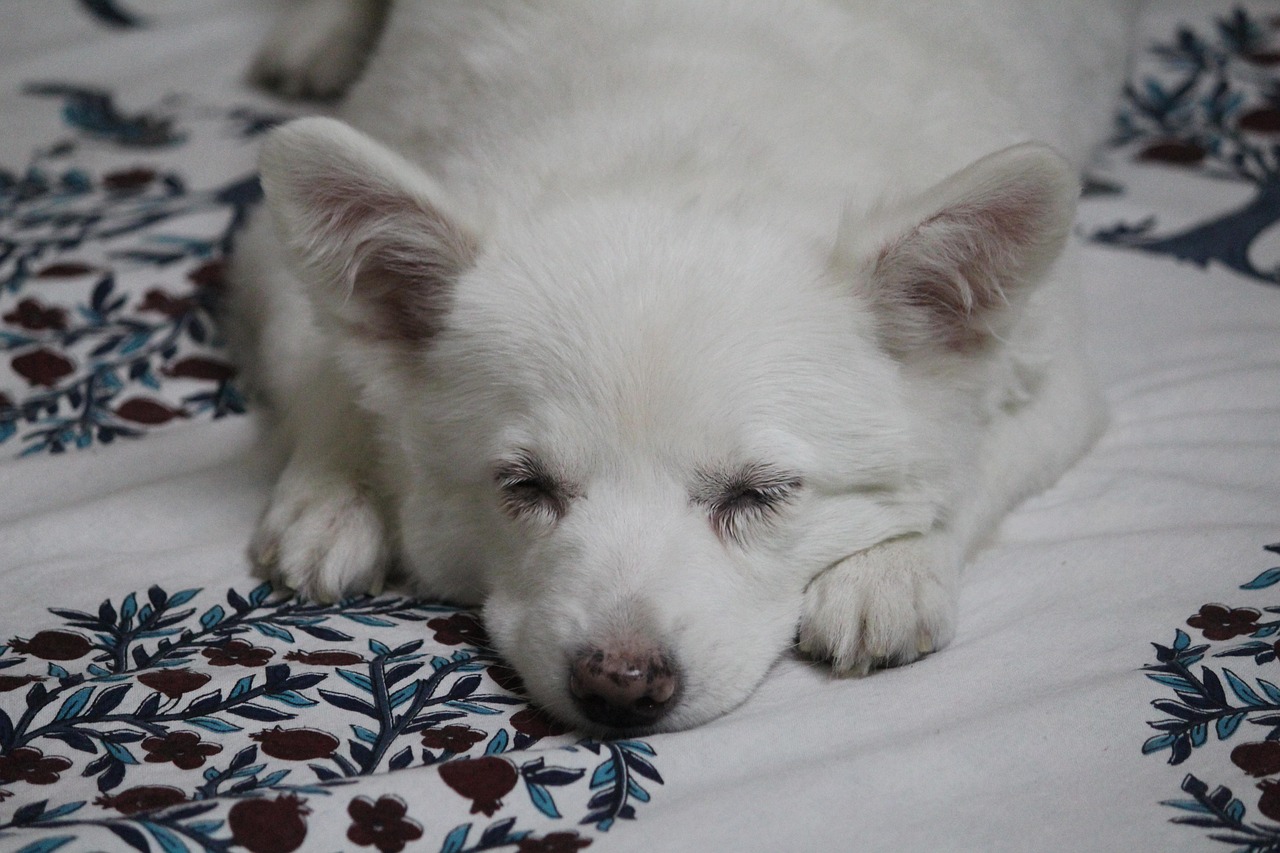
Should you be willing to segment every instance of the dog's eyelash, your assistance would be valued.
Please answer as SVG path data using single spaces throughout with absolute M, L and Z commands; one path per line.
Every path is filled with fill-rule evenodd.
M 758 523 L 772 518 L 789 501 L 802 484 L 800 478 L 763 466 L 751 466 L 733 475 L 708 477 L 705 489 L 694 499 L 707 507 L 711 523 L 719 538 L 742 544 L 748 529 Z
M 515 518 L 526 518 L 541 515 L 557 520 L 567 514 L 572 491 L 559 481 L 535 458 L 523 455 L 514 460 L 498 465 L 494 474 L 494 481 L 499 491 L 502 508 L 509 515 Z

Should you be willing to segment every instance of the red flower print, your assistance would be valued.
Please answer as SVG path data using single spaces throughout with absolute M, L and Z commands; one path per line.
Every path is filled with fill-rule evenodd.
M 197 733 L 189 731 L 170 732 L 163 737 L 149 737 L 143 740 L 141 746 L 148 753 L 144 761 L 151 763 L 172 763 L 180 769 L 190 770 L 204 765 L 207 758 L 222 751 L 222 747 L 214 743 L 203 742 Z
M 196 303 L 191 297 L 173 297 L 160 289 L 152 289 L 147 291 L 143 300 L 138 306 L 138 311 L 159 313 L 172 318 L 178 318 L 190 312 Z
M 512 715 L 510 721 L 515 730 L 535 739 L 540 739 L 544 737 L 560 735 L 570 731 L 568 727 L 535 708 L 525 708 Z
M 283 729 L 279 726 L 253 734 L 251 739 L 262 744 L 262 750 L 266 755 L 285 760 L 302 761 L 320 759 L 330 757 L 340 744 L 338 739 L 329 733 L 320 730 L 309 728 Z
M 0 675 L 0 692 L 8 692 L 19 689 L 24 686 L 33 682 L 39 681 L 43 681 L 45 677 L 29 674 L 19 676 L 9 675 Z
M 1243 54 L 1243 59 L 1252 64 L 1262 66 L 1271 66 L 1280 64 L 1280 51 L 1263 49 L 1261 50 L 1252 50 Z M 1267 23 L 1273 28 L 1280 28 L 1280 20 L 1273 16 Z
M 1258 803 L 1258 810 L 1268 818 L 1274 821 L 1280 821 L 1280 781 L 1268 779 L 1261 782 L 1256 786 L 1263 792 Z
M 1199 612 L 1188 618 L 1187 625 L 1200 630 L 1205 638 L 1212 641 L 1228 640 L 1238 636 L 1252 634 L 1258 627 L 1256 623 L 1261 616 L 1260 612 L 1252 608 L 1232 608 L 1219 604 L 1206 604 L 1200 608 Z
M 1280 742 L 1272 741 L 1243 743 L 1233 749 L 1230 755 L 1231 761 L 1249 775 L 1256 777 L 1270 776 L 1280 773 Z
M 407 843 L 422 838 L 423 830 L 419 823 L 406 817 L 407 807 L 401 798 L 381 795 L 375 803 L 363 795 L 352 800 L 348 807 L 348 814 L 353 819 L 346 836 L 350 841 L 360 846 L 376 846 L 380 853 L 398 853 L 404 849 Z
M 53 330 L 65 330 L 67 317 L 64 309 L 56 307 L 45 308 L 36 299 L 26 298 L 18 302 L 14 311 L 4 315 L 2 319 L 6 322 L 32 331 Z
M 25 379 L 31 387 L 38 385 L 51 388 L 62 378 L 74 372 L 74 364 L 68 359 L 46 348 L 41 348 L 13 358 L 10 363 L 13 370 Z
M 7 754 L 0 756 L 0 784 L 9 784 L 21 781 L 36 785 L 46 785 L 56 783 L 59 779 L 59 773 L 70 768 L 73 764 L 69 759 L 59 756 L 45 757 L 42 751 L 36 747 L 17 747 Z
M 562 831 L 550 833 L 540 838 L 524 838 L 517 842 L 519 853 L 572 853 L 591 845 L 591 839 L 583 839 L 575 832 Z
M 137 423 L 148 425 L 160 425 L 176 418 L 184 418 L 188 416 L 180 409 L 172 408 L 149 398 L 141 397 L 131 397 L 115 409 L 115 414 L 122 419 Z
M 164 368 L 162 372 L 167 376 L 173 378 L 185 378 L 206 381 L 219 382 L 227 380 L 236 375 L 236 369 L 231 365 L 225 362 L 213 359 L 198 357 L 189 357 L 180 360 Z
M 63 262 L 51 264 L 36 271 L 36 278 L 72 278 L 82 276 L 94 271 L 94 267 L 78 262 Z
M 262 798 L 242 800 L 233 805 L 228 813 L 228 825 L 235 843 L 255 853 L 288 853 L 299 848 L 306 838 L 307 830 L 305 816 L 310 814 L 311 810 L 305 806 L 306 801 L 292 794 L 285 794 L 273 800 Z
M 115 171 L 104 175 L 102 181 L 103 187 L 109 191 L 118 192 L 137 192 L 143 189 L 156 178 L 156 173 L 149 169 L 139 167 L 126 170 Z
M 479 758 L 451 761 L 439 766 L 439 773 L 443 781 L 458 794 L 473 801 L 470 811 L 473 814 L 481 812 L 490 817 L 502 806 L 501 798 L 512 790 L 518 780 L 518 771 L 510 761 L 494 756 L 487 756 Z
M 187 278 L 199 288 L 207 288 L 213 290 L 220 290 L 225 286 L 224 265 L 222 261 L 209 261 L 188 273 Z
M 463 725 L 452 725 L 437 729 L 429 729 L 423 732 L 421 742 L 424 747 L 437 750 L 443 750 L 454 753 L 463 753 L 467 751 L 473 746 L 487 738 L 486 733 Z
M 291 650 L 285 656 L 285 660 L 297 662 L 306 665 L 335 667 L 360 663 L 364 660 L 362 656 L 353 652 L 341 650 L 324 650 L 313 652 L 298 650 Z
M 208 659 L 210 665 L 224 667 L 228 666 L 259 667 L 265 666 L 275 654 L 274 650 L 255 646 L 243 639 L 234 639 L 224 643 L 202 649 L 201 654 Z
M 185 669 L 166 669 L 144 673 L 138 676 L 139 682 L 161 693 L 171 700 L 176 699 L 203 686 L 210 681 L 210 676 L 204 673 L 196 672 Z
M 429 620 L 426 625 L 433 630 L 435 641 L 447 645 L 487 646 L 488 642 L 487 637 L 482 626 L 475 616 L 469 613 L 460 612 L 451 615 L 447 618 L 439 617 Z
M 1280 110 L 1270 107 L 1261 107 L 1246 112 L 1237 119 L 1237 127 L 1242 130 L 1258 133 L 1269 134 L 1280 133 Z
M 1137 155 L 1137 160 L 1180 166 L 1193 166 L 1198 164 L 1205 158 L 1208 153 L 1207 149 L 1195 143 L 1173 139 L 1158 140 L 1148 145 Z
M 91 642 L 78 633 L 59 630 L 46 630 L 38 633 L 28 640 L 17 638 L 11 639 L 8 644 L 16 653 L 32 655 L 45 660 L 64 661 L 77 659 L 89 653 L 92 649 Z
M 106 808 L 114 809 L 125 815 L 132 815 L 142 812 L 166 807 L 187 801 L 186 793 L 176 788 L 169 786 L 135 786 L 112 795 L 104 794 L 95 800 L 94 804 Z

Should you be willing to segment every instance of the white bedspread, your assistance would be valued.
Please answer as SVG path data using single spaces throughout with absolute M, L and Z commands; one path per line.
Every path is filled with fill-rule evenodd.
M 257 199 L 252 160 L 261 129 L 303 109 L 258 95 L 239 80 L 271 11 L 252 1 L 14 2 L 0 5 L 0 636 L 0 846 L 3 850 L 579 850 L 1280 850 L 1280 484 L 1280 3 L 1165 0 L 1145 13 L 1115 139 L 1103 150 L 1081 217 L 1093 354 L 1114 414 L 1099 447 L 1055 487 L 1018 509 L 966 572 L 958 638 L 942 654 L 861 680 L 832 680 L 824 667 L 787 657 L 745 706 L 698 730 L 617 742 L 584 741 L 531 711 L 466 612 L 389 595 L 318 608 L 282 598 L 251 578 L 243 549 L 271 482 L 253 411 L 246 413 L 209 311 L 218 294 L 220 261 L 240 216 Z

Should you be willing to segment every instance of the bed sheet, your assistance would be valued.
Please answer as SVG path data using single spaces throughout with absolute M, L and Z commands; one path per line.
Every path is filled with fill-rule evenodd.
M 257 415 L 240 393 L 213 319 L 224 255 L 240 221 L 259 198 L 252 159 L 263 131 L 302 109 L 255 93 L 240 78 L 271 11 L 254 1 L 80 2 L 0 5 L 0 643 L 0 850 L 522 850 L 1278 850 L 1280 842 L 1280 297 L 1280 4 L 1167 0 L 1145 10 L 1114 132 L 1091 174 L 1076 236 L 1083 246 L 1092 353 L 1112 408 L 1112 424 L 1097 448 L 1058 485 L 1016 510 L 965 573 L 959 634 L 946 652 L 865 679 L 833 680 L 824 667 L 786 656 L 744 707 L 693 731 L 617 741 L 584 740 L 527 706 L 514 675 L 486 650 L 482 628 L 470 612 L 390 594 L 327 606 L 300 604 L 251 579 L 243 549 L 271 484 Z

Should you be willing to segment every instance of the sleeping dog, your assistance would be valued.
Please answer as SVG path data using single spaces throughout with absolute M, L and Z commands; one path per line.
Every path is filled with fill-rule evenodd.
M 318 601 L 379 589 L 392 564 L 420 594 L 481 606 L 489 637 L 545 709 L 589 732 L 648 732 L 698 725 L 743 702 L 782 652 L 795 644 L 843 676 L 910 662 L 945 645 L 955 631 L 958 574 L 967 555 L 1015 501 L 1052 483 L 1095 439 L 1105 418 L 1082 352 L 1077 276 L 1069 241 L 1083 155 L 1105 126 L 1124 51 L 1128 10 L 1092 0 L 575 0 L 382 3 L 378 0 L 308 0 L 284 16 L 254 65 L 255 75 L 284 92 L 325 95 L 350 86 L 335 118 L 303 118 L 272 131 L 260 156 L 266 209 L 242 236 L 233 263 L 233 331 L 253 382 L 273 404 L 290 453 L 250 548 L 260 571 Z

